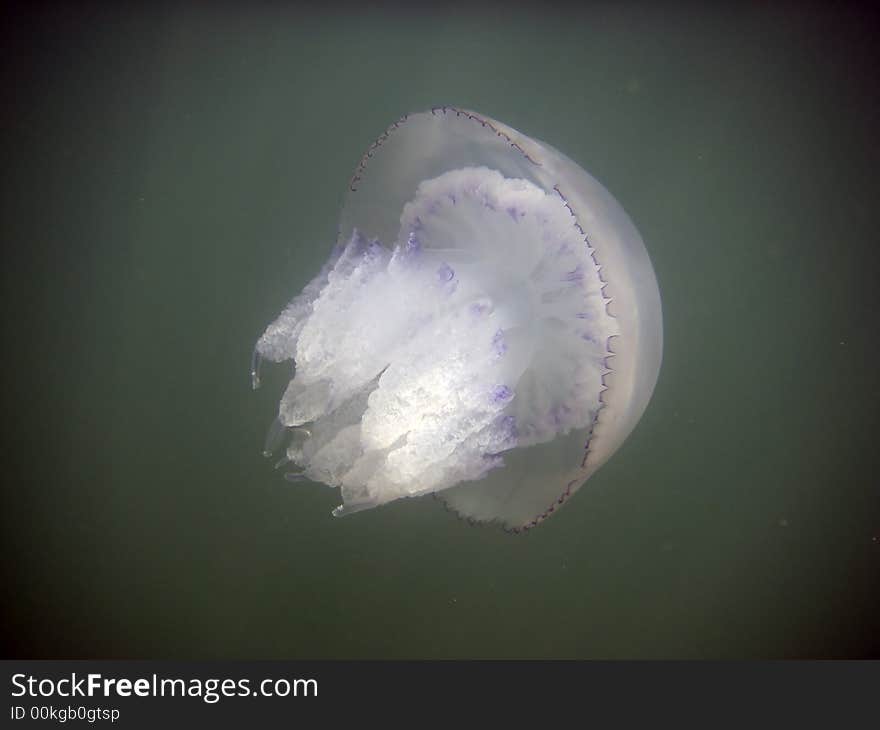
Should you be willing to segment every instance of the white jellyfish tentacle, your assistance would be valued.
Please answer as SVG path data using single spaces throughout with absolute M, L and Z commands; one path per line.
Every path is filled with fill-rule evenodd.
M 271 424 L 266 435 L 264 444 L 263 453 L 264 457 L 269 458 L 279 449 L 284 439 L 286 431 L 285 427 L 277 417 Z
M 251 369 L 251 380 L 252 390 L 258 390 L 261 384 L 260 375 L 260 369 L 262 358 L 258 349 L 255 347 L 252 354 Z

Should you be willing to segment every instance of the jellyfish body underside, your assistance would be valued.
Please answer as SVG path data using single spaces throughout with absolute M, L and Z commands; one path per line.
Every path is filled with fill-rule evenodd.
M 556 510 L 620 447 L 648 404 L 657 377 L 662 353 L 662 318 L 656 278 L 641 238 L 625 212 L 603 186 L 560 152 L 485 116 L 448 106 L 405 117 L 391 126 L 366 153 L 350 182 L 336 246 L 323 269 L 257 341 L 256 355 L 274 361 L 293 360 L 297 369 L 280 403 L 277 433 L 294 430 L 284 458 L 299 466 L 304 477 L 342 488 L 343 505 L 333 513 L 345 514 L 403 497 L 433 493 L 463 517 L 516 530 L 532 528 Z

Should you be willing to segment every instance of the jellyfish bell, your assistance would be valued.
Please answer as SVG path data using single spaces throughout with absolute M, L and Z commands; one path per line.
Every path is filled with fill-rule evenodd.
M 266 442 L 267 455 L 284 446 L 283 462 L 297 465 L 291 480 L 309 479 L 340 488 L 343 502 L 333 513 L 339 515 L 374 507 L 402 497 L 433 493 L 463 517 L 519 530 L 534 527 L 561 506 L 622 444 L 646 409 L 658 375 L 662 352 L 661 302 L 655 276 L 642 240 L 626 213 L 603 186 L 562 153 L 489 117 L 457 108 L 443 107 L 405 117 L 391 125 L 365 153 L 349 184 L 336 245 L 321 271 L 269 326 L 257 343 L 252 376 L 257 387 L 259 360 L 294 361 L 296 370 L 281 400 L 278 418 Z

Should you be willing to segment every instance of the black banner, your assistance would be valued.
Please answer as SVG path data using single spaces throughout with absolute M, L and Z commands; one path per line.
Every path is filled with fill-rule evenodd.
M 412 724 L 444 718 L 460 721 L 476 712 L 492 715 L 495 723 L 508 720 L 546 722 L 568 716 L 583 722 L 643 723 L 690 719 L 713 725 L 720 721 L 767 722 L 774 718 L 789 725 L 799 719 L 824 720 L 845 727 L 871 716 L 872 695 L 880 684 L 880 662 L 675 662 L 301 662 L 7 661 L 2 662 L 7 700 L 0 725 L 14 727 L 78 724 L 105 727 L 187 727 L 195 723 L 220 727 L 261 726 L 312 721 L 334 725 L 346 718 L 362 721 L 408 720 Z

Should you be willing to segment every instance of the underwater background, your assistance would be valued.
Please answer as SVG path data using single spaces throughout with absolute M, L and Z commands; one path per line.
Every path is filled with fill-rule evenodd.
M 2 177 L 3 495 L 3 657 L 284 658 L 719 658 L 880 657 L 880 419 L 877 173 L 880 168 L 877 17 L 855 7 L 651 5 L 455 4 L 417 9 L 396 4 L 211 6 L 181 4 L 124 8 L 106 4 L 54 4 L 4 10 Z M 664 306 L 665 357 L 652 403 L 626 444 L 555 517 L 523 536 L 461 522 L 433 499 L 405 500 L 338 520 L 329 516 L 339 492 L 316 484 L 287 484 L 260 453 L 287 371 L 266 366 L 262 390 L 250 389 L 251 350 L 264 327 L 311 278 L 330 252 L 346 183 L 365 149 L 398 116 L 442 104 L 474 108 L 564 151 L 610 189 L 639 227 L 654 265 Z

